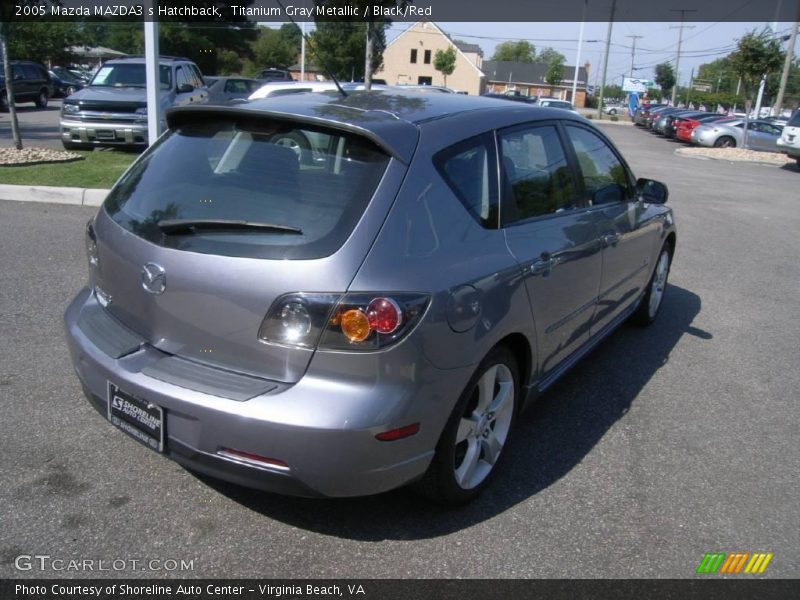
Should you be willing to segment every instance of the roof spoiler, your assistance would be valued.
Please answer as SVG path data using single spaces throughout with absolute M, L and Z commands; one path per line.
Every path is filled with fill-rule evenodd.
M 338 130 L 367 138 L 389 155 L 403 163 L 408 165 L 416 147 L 418 138 L 418 130 L 405 122 L 394 119 L 388 119 L 375 129 L 368 129 L 340 121 L 294 113 L 248 108 L 248 104 L 234 106 L 201 105 L 173 107 L 166 110 L 165 115 L 168 128 L 174 128 L 185 123 L 197 122 L 199 120 L 206 122 L 208 118 L 222 118 L 227 119 L 244 118 L 249 120 L 270 119 Z

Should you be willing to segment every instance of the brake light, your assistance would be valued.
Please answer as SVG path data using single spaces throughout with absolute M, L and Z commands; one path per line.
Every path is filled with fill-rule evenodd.
M 322 350 L 374 350 L 386 347 L 397 342 L 411 331 L 421 319 L 429 303 L 430 295 L 415 293 L 394 293 L 390 294 L 362 293 L 339 294 L 335 293 L 293 293 L 278 298 L 268 312 L 259 330 L 258 338 L 265 343 Z

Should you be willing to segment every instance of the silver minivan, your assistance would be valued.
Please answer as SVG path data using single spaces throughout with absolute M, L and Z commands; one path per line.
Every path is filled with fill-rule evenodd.
M 569 112 L 459 95 L 380 91 L 293 94 L 227 107 L 205 105 L 172 109 L 167 116 L 169 129 L 119 180 L 86 230 L 89 282 L 66 309 L 65 321 L 71 357 L 88 399 L 111 423 L 145 445 L 195 470 L 235 483 L 281 493 L 308 496 L 351 496 L 377 493 L 413 482 L 437 501 L 457 504 L 474 498 L 492 480 L 519 411 L 625 320 L 652 323 L 659 311 L 677 238 L 664 184 L 635 177 L 613 144 L 586 120 Z M 316 139 L 318 160 L 305 161 L 279 141 L 294 133 Z

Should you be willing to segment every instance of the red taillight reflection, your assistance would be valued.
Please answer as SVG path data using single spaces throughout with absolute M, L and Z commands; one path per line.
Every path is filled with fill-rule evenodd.
M 380 433 L 375 436 L 379 441 L 393 441 L 408 437 L 415 434 L 419 431 L 420 425 L 418 422 L 410 425 Z

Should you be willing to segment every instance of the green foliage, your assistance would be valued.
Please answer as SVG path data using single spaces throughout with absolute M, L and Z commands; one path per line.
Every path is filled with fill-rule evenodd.
M 655 77 L 654 81 L 660 86 L 664 94 L 669 94 L 676 82 L 676 78 L 674 69 L 669 63 L 662 63 L 655 66 Z
M 295 63 L 300 52 L 300 36 L 294 37 L 292 29 L 272 29 L 263 27 L 259 30 L 257 39 L 250 45 L 254 61 L 262 69 L 272 67 L 285 68 Z
M 13 60 L 29 59 L 44 63 L 59 64 L 69 62 L 70 58 L 67 48 L 78 43 L 80 38 L 78 29 L 74 23 L 66 22 L 29 22 L 17 21 L 5 24 L 9 58 Z
M 565 56 L 551 47 L 546 47 L 540 51 L 536 57 L 536 62 L 550 64 L 554 60 L 559 59 L 563 65 L 566 61 Z
M 548 63 L 548 69 L 545 78 L 546 81 L 549 85 L 554 86 L 559 85 L 563 79 L 564 65 L 565 60 L 564 56 L 558 53 L 550 55 Z
M 619 121 L 619 117 L 616 115 L 611 115 L 610 117 L 610 121 L 615 122 Z
M 217 69 L 216 73 L 220 75 L 228 75 L 241 73 L 243 66 L 243 62 L 237 53 L 231 50 L 221 49 L 217 55 Z
M 623 92 L 621 86 L 617 85 L 606 85 L 604 89 L 604 99 L 622 99 L 627 97 L 627 93 Z
M 497 45 L 491 60 L 496 61 L 508 61 L 528 63 L 533 63 L 536 57 L 535 47 L 530 43 L 521 39 L 520 41 L 507 41 Z
M 447 83 L 447 76 L 451 75 L 454 72 L 456 64 L 456 51 L 452 45 L 445 50 L 436 50 L 433 63 L 435 69 L 443 74 L 444 80 L 445 87 Z
M 762 76 L 779 72 L 782 68 L 784 57 L 779 41 L 766 28 L 758 33 L 754 30 L 741 38 L 737 42 L 737 49 L 728 57 L 733 70 L 742 80 L 748 93 L 752 92 L 758 85 Z

